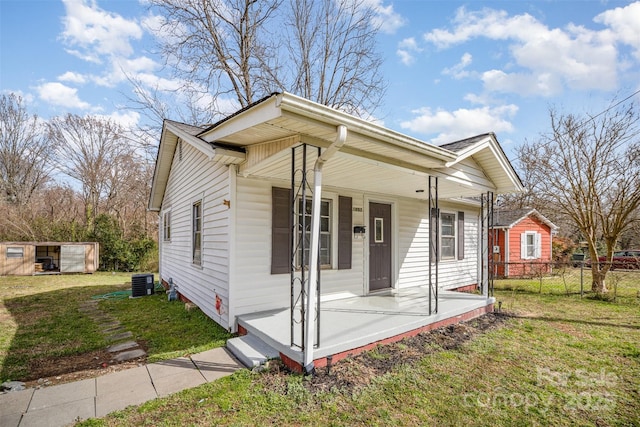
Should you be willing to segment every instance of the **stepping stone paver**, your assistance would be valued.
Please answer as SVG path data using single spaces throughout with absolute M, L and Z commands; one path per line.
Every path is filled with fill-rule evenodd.
M 134 341 L 127 341 L 122 343 L 113 345 L 108 347 L 107 351 L 111 353 L 115 353 L 126 350 L 138 347 L 138 343 Z
M 118 333 L 107 337 L 107 340 L 112 342 L 117 341 L 123 340 L 125 339 L 132 338 L 133 336 L 132 332 L 128 331 L 120 333 Z
M 130 360 L 145 356 L 146 354 L 145 350 L 139 349 L 134 349 L 136 350 L 131 350 L 122 352 L 117 354 L 113 357 L 113 360 L 117 362 L 121 362 Z

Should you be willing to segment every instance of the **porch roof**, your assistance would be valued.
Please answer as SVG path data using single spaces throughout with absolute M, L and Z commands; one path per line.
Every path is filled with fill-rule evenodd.
M 230 164 L 239 164 L 240 173 L 249 176 L 290 181 L 291 147 L 304 143 L 323 148 L 328 147 L 336 138 L 338 125 L 344 125 L 348 128 L 347 138 L 343 147 L 325 167 L 324 185 L 370 192 L 426 199 L 428 195 L 427 176 L 440 176 L 440 192 L 448 198 L 455 197 L 476 196 L 485 191 L 500 193 L 521 191 L 522 183 L 492 133 L 479 136 L 458 153 L 446 147 L 439 147 L 394 131 L 379 125 L 288 93 L 275 93 L 205 129 L 168 121 L 164 123 L 149 204 L 150 210 L 159 210 L 178 138 L 191 144 L 214 160 Z

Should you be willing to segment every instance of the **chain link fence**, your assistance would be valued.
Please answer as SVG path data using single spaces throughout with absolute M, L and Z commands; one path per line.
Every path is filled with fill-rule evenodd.
M 571 261 L 567 262 L 521 262 L 511 263 L 495 262 L 493 266 L 494 270 L 494 289 L 499 290 L 510 290 L 545 294 L 586 295 L 591 294 L 592 284 L 592 272 L 590 264 L 580 261 Z M 629 268 L 623 269 L 615 268 L 606 275 L 605 283 L 608 290 L 609 298 L 614 299 L 618 297 L 628 297 L 640 299 L 640 268 Z

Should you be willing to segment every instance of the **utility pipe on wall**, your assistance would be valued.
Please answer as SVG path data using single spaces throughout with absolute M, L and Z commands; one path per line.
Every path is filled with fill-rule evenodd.
M 314 166 L 314 187 L 312 203 L 311 224 L 310 254 L 309 259 L 309 273 L 307 295 L 307 306 L 305 322 L 305 336 L 303 362 L 304 369 L 308 373 L 313 372 L 314 367 L 313 362 L 314 336 L 314 327 L 320 327 L 315 325 L 315 316 L 316 294 L 315 289 L 318 277 L 319 240 L 320 236 L 320 218 L 322 187 L 322 172 L 324 164 L 337 152 L 342 148 L 346 140 L 347 134 L 347 127 L 340 124 L 337 128 L 337 136 L 335 140 L 317 159 Z

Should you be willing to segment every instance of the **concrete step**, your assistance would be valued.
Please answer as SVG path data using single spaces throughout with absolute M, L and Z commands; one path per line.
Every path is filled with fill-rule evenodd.
M 228 340 L 226 345 L 229 351 L 240 361 L 249 368 L 257 367 L 263 364 L 268 360 L 281 357 L 278 352 L 258 338 L 252 335 L 245 335 Z

